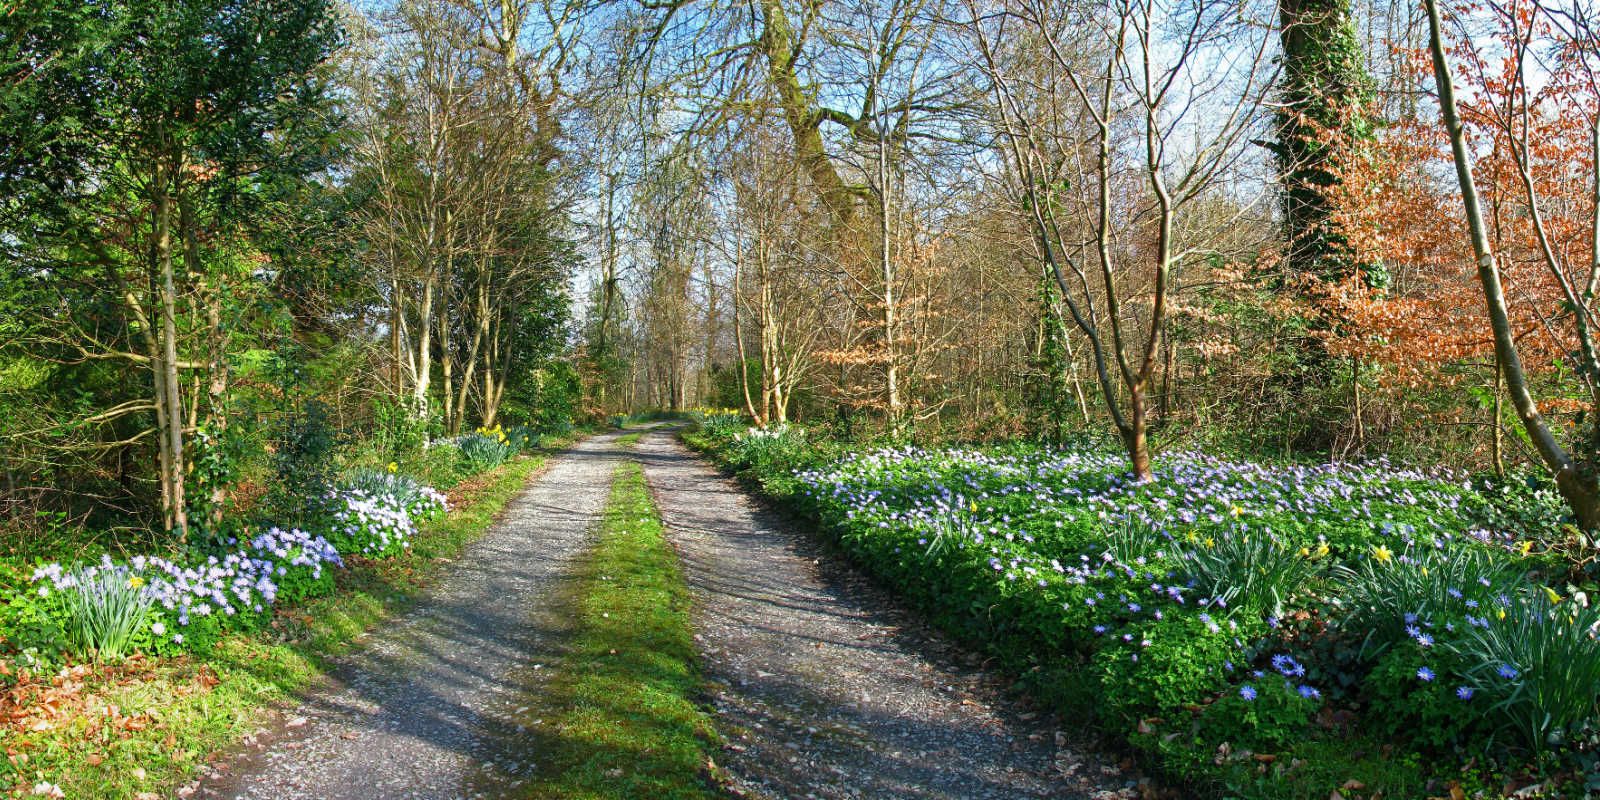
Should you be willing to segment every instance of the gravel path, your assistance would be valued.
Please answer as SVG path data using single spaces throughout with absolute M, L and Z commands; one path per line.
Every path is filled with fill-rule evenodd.
M 743 794 L 784 798 L 1118 798 L 1139 796 L 1118 768 L 1071 746 L 1078 737 L 1052 720 L 1012 707 L 983 673 L 957 664 L 961 652 L 897 609 L 895 602 L 838 559 L 757 509 L 745 495 L 663 431 L 646 435 L 637 452 L 696 599 L 696 633 L 720 726 L 730 742 L 724 765 Z
M 587 550 L 608 494 L 613 472 L 622 454 L 611 434 L 590 438 L 557 457 L 546 473 L 509 506 L 503 520 L 475 544 L 412 611 L 374 633 L 335 669 L 331 678 L 252 744 L 226 756 L 196 796 L 216 798 L 350 800 L 429 799 L 505 796 L 531 768 L 531 754 L 519 748 L 532 721 L 523 698 L 540 689 L 543 664 L 560 642 L 562 582 L 575 558 Z

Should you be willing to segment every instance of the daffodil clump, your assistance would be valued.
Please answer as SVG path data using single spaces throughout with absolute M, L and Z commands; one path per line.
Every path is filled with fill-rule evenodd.
M 695 408 L 689 415 L 692 421 L 705 433 L 715 438 L 724 438 L 733 435 L 746 426 L 746 417 L 740 410 L 728 408 Z
M 515 441 L 499 424 L 491 427 L 481 427 L 468 434 L 450 440 L 459 450 L 464 468 L 470 473 L 476 473 L 497 466 L 513 456 L 521 449 L 521 442 Z
M 474 433 L 478 436 L 490 439 L 498 442 L 502 444 L 509 445 L 510 441 L 501 425 L 497 424 L 491 427 L 481 426 L 475 429 Z
M 1154 481 L 1132 481 L 1120 454 L 1006 447 L 998 450 L 897 448 L 850 453 L 811 469 L 803 434 L 747 433 L 722 439 L 719 454 L 822 523 L 867 568 L 929 610 L 938 621 L 1021 671 L 1057 664 L 1081 684 L 1069 692 L 1173 768 L 1260 780 L 1261 797 L 1301 796 L 1293 754 L 1335 735 L 1315 720 L 1347 715 L 1403 753 L 1463 755 L 1431 764 L 1461 764 L 1468 752 L 1493 752 L 1505 765 L 1549 751 L 1600 721 L 1596 700 L 1600 679 L 1600 618 L 1584 601 L 1539 580 L 1547 560 L 1527 537 L 1560 529 L 1555 503 L 1528 503 L 1517 514 L 1529 527 L 1509 528 L 1505 511 L 1456 472 L 1405 468 L 1381 461 L 1313 466 L 1228 461 L 1199 453 L 1171 453 L 1157 460 Z M 1391 775 L 1394 797 L 1421 790 L 1427 768 Z M 1265 763 L 1252 756 L 1265 751 L 1284 755 Z

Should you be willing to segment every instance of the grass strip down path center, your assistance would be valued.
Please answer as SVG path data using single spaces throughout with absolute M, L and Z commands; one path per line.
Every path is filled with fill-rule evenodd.
M 550 687 L 546 735 L 534 757 L 540 769 L 526 796 L 541 799 L 653 798 L 657 800 L 690 800 L 728 796 L 717 788 L 711 756 L 719 741 L 709 716 L 693 702 L 700 686 L 690 623 L 690 597 L 637 463 L 629 461 L 619 467 L 595 549 L 580 573 L 575 603 L 576 625 L 563 668 Z

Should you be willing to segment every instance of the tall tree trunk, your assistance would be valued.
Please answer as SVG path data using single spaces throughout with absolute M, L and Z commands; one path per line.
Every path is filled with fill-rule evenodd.
M 172 229 L 172 192 L 182 165 L 170 163 L 158 168 L 154 188 L 154 242 L 156 254 L 158 303 L 160 310 L 161 383 L 164 429 L 159 434 L 165 439 L 168 458 L 165 495 L 170 503 L 168 514 L 169 530 L 176 532 L 180 543 L 187 543 L 188 525 L 184 487 L 185 465 L 183 450 L 183 432 L 184 418 L 178 370 L 177 295 L 174 274 L 174 260 Z
M 899 365 L 900 355 L 898 351 L 895 284 L 896 274 L 891 241 L 891 216 L 893 209 L 890 191 L 891 172 L 888 157 L 888 135 L 880 135 L 878 145 L 879 211 L 879 259 L 883 286 L 881 300 L 883 305 L 882 316 L 885 366 L 884 371 L 887 421 L 891 435 L 898 436 L 902 431 L 903 407 L 899 384 Z
M 1503 450 L 1503 372 L 1496 357 L 1494 373 L 1491 428 L 1491 446 L 1493 466 L 1497 478 L 1505 478 L 1505 468 Z
M 1473 168 L 1458 110 L 1453 79 L 1444 43 L 1438 0 L 1424 0 L 1429 22 L 1429 42 L 1442 116 L 1450 141 L 1480 283 L 1483 289 L 1494 341 L 1495 350 L 1512 404 L 1541 459 L 1553 475 L 1579 526 L 1586 531 L 1600 530 L 1600 487 L 1592 471 L 1581 468 L 1558 442 L 1539 411 L 1531 393 L 1517 346 L 1497 265 L 1489 239 L 1473 175 Z
M 776 95 L 792 136 L 797 161 L 804 170 L 826 211 L 836 241 L 849 230 L 855 219 L 857 195 L 841 176 L 828 155 L 820 127 L 822 115 L 816 105 L 813 94 L 802 83 L 794 62 L 799 49 L 787 14 L 779 0 L 761 0 L 762 32 L 756 44 L 767 62 L 767 80 Z
M 428 399 L 431 381 L 433 321 L 437 278 L 431 270 L 424 278 L 421 301 L 418 308 L 417 341 L 415 347 L 415 371 L 412 392 L 412 412 L 417 418 L 425 421 L 429 416 Z
M 739 382 L 746 412 L 758 427 L 766 427 L 765 416 L 757 412 L 752 397 L 748 369 L 748 359 L 743 330 L 742 297 L 742 279 L 744 256 L 742 235 L 735 231 L 735 251 L 732 294 L 733 314 L 733 330 L 738 360 Z
M 226 403 L 231 371 L 226 358 L 227 336 L 222 317 L 223 296 L 222 277 L 211 280 L 201 280 L 206 326 L 207 360 L 207 379 L 205 395 L 205 426 L 214 443 L 220 445 L 229 423 Z M 199 233 L 192 195 L 186 192 L 180 195 L 180 226 L 183 232 L 185 265 L 190 275 L 196 278 L 204 274 L 198 238 Z M 213 531 L 221 529 L 227 487 L 218 482 L 209 487 L 206 522 Z M 196 402 L 200 394 L 197 390 Z

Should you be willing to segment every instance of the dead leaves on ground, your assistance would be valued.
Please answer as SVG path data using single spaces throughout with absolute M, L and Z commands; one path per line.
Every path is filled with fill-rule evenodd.
M 106 761 L 102 746 L 163 727 L 156 714 L 146 710 L 126 708 L 115 699 L 144 684 L 160 683 L 158 694 L 167 699 L 210 692 L 221 681 L 209 666 L 180 660 L 162 662 L 159 671 L 155 662 L 137 655 L 118 665 L 73 664 L 48 675 L 0 663 L 0 680 L 10 684 L 0 695 L 0 737 L 6 741 L 5 755 L 20 782 L 9 793 L 14 796 L 29 796 L 37 786 L 30 751 L 45 749 L 50 751 L 87 749 L 81 760 L 92 767 Z M 177 750 L 176 736 L 169 730 L 162 743 L 169 750 Z

